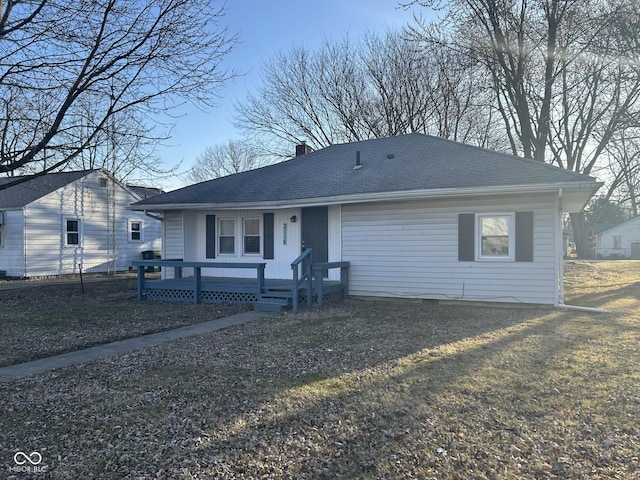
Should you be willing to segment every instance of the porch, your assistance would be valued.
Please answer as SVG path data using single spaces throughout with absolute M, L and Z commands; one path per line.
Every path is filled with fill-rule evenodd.
M 132 263 L 137 269 L 137 292 L 138 300 L 203 303 L 252 303 L 255 310 L 270 311 L 278 311 L 290 307 L 297 313 L 300 304 L 321 306 L 325 303 L 334 303 L 348 297 L 348 276 L 349 262 L 336 262 L 313 264 L 311 260 L 311 249 L 307 249 L 303 254 L 291 263 L 292 275 L 291 279 L 270 279 L 264 277 L 265 263 L 193 262 L 184 261 L 180 259 L 157 259 L 137 261 Z M 246 269 L 255 271 L 255 276 L 249 278 L 225 277 L 202 275 L 202 269 Z M 156 267 L 173 270 L 173 278 L 157 279 L 146 278 L 146 272 L 154 271 Z M 340 268 L 340 281 L 326 279 L 329 270 Z M 192 269 L 193 274 L 188 276 L 183 275 L 184 269 Z

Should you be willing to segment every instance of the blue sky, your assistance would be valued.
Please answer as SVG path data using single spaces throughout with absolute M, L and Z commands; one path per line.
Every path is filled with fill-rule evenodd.
M 278 52 L 285 52 L 295 45 L 312 49 L 318 46 L 326 39 L 340 39 L 346 34 L 355 38 L 366 32 L 384 33 L 388 30 L 396 30 L 412 20 L 414 12 L 425 13 L 425 9 L 406 10 L 397 8 L 397 0 L 274 0 L 270 1 L 250 0 L 227 0 L 224 22 L 231 31 L 239 34 L 240 42 L 225 60 L 225 66 L 246 73 L 229 84 L 220 93 L 219 106 L 206 113 L 185 106 L 172 133 L 172 138 L 157 152 L 166 166 L 172 166 L 182 161 L 180 171 L 186 171 L 191 165 L 195 157 L 207 147 L 241 137 L 232 124 L 234 102 L 243 101 L 247 94 L 255 91 L 260 82 L 261 66 Z M 172 189 L 184 185 L 180 180 L 175 178 L 160 186 L 166 189 Z

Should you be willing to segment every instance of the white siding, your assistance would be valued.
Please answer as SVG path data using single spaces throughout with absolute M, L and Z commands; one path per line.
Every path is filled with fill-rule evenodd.
M 430 202 L 426 201 L 344 205 L 342 209 L 342 259 L 350 262 L 350 295 L 437 299 L 454 299 L 554 304 L 556 296 L 555 229 L 556 212 L 554 198 L 521 198 L 511 197 L 492 201 L 480 200 L 473 202 L 450 201 Z M 534 262 L 492 261 L 458 262 L 458 213 L 502 212 L 506 211 L 534 211 Z
M 265 274 L 266 278 L 291 278 L 292 273 L 290 263 L 301 254 L 301 211 L 298 207 L 289 209 L 267 210 L 185 211 L 179 214 L 175 212 L 165 212 L 165 226 L 164 241 L 166 258 L 182 258 L 186 261 L 248 263 L 266 263 Z M 263 259 L 263 252 L 258 255 L 244 255 L 242 249 L 242 223 L 244 218 L 259 218 L 261 222 L 261 244 L 263 239 L 263 228 L 262 221 L 264 213 L 274 213 L 274 259 Z M 216 254 L 216 259 L 206 258 L 206 215 L 216 215 L 216 223 L 221 219 L 235 219 L 235 253 L 227 255 Z M 328 208 L 329 232 L 329 261 L 341 261 L 341 206 L 332 206 Z M 255 277 L 255 269 L 218 269 L 209 271 L 205 269 L 202 275 L 238 277 Z M 339 278 L 339 270 L 334 270 L 330 272 L 331 278 Z M 290 220 L 294 214 L 297 218 L 296 223 Z M 191 275 L 191 270 L 185 270 L 184 275 Z M 184 239 L 182 235 L 182 220 L 184 224 Z M 181 252 L 182 245 L 184 245 L 184 256 Z
M 300 253 L 300 220 L 293 224 L 289 219 L 295 214 L 300 219 L 300 209 L 284 209 L 276 210 L 193 211 L 184 211 L 185 249 L 185 261 L 203 261 L 222 263 L 228 262 L 235 263 L 266 263 L 265 274 L 266 278 L 291 278 L 291 272 L 290 264 Z M 262 250 L 263 228 L 262 219 L 265 212 L 274 213 L 274 259 L 263 259 L 263 252 L 258 255 L 243 255 L 242 234 L 243 218 L 259 218 L 261 222 L 261 248 Z M 215 259 L 206 258 L 206 215 L 216 215 L 216 223 L 221 219 L 235 219 L 235 253 L 226 255 L 217 254 Z M 205 269 L 202 275 L 238 277 L 255 277 L 255 269 L 217 269 L 209 271 Z
M 128 206 L 138 199 L 117 183 L 109 181 L 106 187 L 99 185 L 100 172 L 94 172 L 25 206 L 24 220 L 26 263 L 26 276 L 54 275 L 76 273 L 81 269 L 85 272 L 110 272 L 130 269 L 131 261 L 141 259 L 141 252 L 145 250 L 160 250 L 160 222 L 139 212 L 129 211 Z M 76 219 L 80 221 L 80 246 L 65 245 L 65 219 Z M 143 229 L 141 241 L 129 241 L 129 220 L 141 221 Z
M 6 271 L 6 275 L 14 277 L 21 277 L 25 276 L 24 237 L 24 215 L 22 210 L 8 210 L 4 212 L 4 223 L 2 226 L 3 241 L 0 247 L 0 270 Z
M 636 217 L 617 226 L 613 227 L 599 235 L 597 239 L 597 254 L 604 257 L 615 255 L 627 257 L 631 257 L 631 244 L 640 242 L 640 217 Z M 616 248 L 615 237 L 619 237 L 620 241 L 619 248 Z

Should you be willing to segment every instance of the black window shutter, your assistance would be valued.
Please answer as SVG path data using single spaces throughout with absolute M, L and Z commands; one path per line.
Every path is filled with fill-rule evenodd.
M 206 258 L 215 258 L 216 254 L 216 215 L 206 215 Z
M 468 214 L 459 214 L 458 219 L 458 253 L 459 261 L 475 261 L 475 214 Z
M 274 213 L 263 213 L 263 259 L 274 259 Z
M 515 237 L 515 260 L 518 262 L 533 262 L 533 253 L 534 247 L 533 243 L 534 235 L 534 231 L 533 212 L 516 212 Z

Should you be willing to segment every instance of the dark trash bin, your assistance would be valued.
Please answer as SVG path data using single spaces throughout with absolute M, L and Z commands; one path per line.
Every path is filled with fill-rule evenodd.
M 142 251 L 141 253 L 143 261 L 144 260 L 154 260 L 156 257 L 156 252 L 149 250 L 145 251 Z M 154 266 L 147 266 L 146 268 L 146 272 L 154 272 L 156 271 Z

